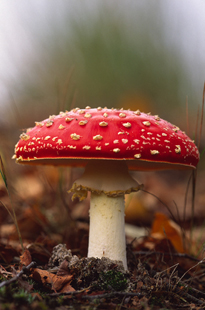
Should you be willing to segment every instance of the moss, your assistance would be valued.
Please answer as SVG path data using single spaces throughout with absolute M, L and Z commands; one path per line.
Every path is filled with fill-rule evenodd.
M 111 271 L 103 272 L 101 273 L 98 281 L 98 285 L 99 285 L 101 289 L 108 290 L 122 291 L 126 289 L 127 287 L 127 279 L 126 279 L 124 274 L 118 271 L 114 270 L 109 270 Z

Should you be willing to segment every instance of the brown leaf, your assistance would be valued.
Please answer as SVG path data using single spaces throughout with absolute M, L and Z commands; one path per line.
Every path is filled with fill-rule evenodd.
M 45 270 L 40 270 L 42 269 L 35 268 L 32 275 L 33 279 L 42 284 L 48 288 L 49 285 L 51 285 L 51 289 L 55 292 L 61 293 L 66 292 L 75 291 L 75 290 L 70 284 L 72 280 L 73 276 L 71 275 L 63 276 L 59 276 L 51 273 Z
M 182 237 L 180 227 L 174 222 L 168 218 L 165 214 L 161 213 L 157 213 L 156 212 L 154 221 L 152 225 L 152 228 L 150 236 L 156 239 L 166 239 L 170 240 L 175 249 L 180 253 L 184 253 L 184 249 Z
M 32 261 L 31 255 L 28 249 L 25 249 L 25 250 L 21 256 L 20 257 L 20 263 L 22 266 L 26 266 L 30 264 Z

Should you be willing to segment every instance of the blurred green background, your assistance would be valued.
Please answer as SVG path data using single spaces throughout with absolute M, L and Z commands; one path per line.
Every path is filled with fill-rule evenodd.
M 101 106 L 137 109 L 154 114 L 158 114 L 162 117 L 176 124 L 185 121 L 185 104 L 187 96 L 191 112 L 193 111 L 202 98 L 203 79 L 200 86 L 202 92 L 198 93 L 183 54 L 178 49 L 171 39 L 172 34 L 168 32 L 166 21 L 165 7 L 162 1 L 136 1 L 104 1 L 89 1 L 81 2 L 72 9 L 74 13 L 70 12 L 70 6 L 66 1 L 57 3 L 47 1 L 44 8 L 44 12 L 36 10 L 36 5 L 32 16 L 23 13 L 22 27 L 27 27 L 27 35 L 31 37 L 30 58 L 26 54 L 17 78 L 9 81 L 10 92 L 11 96 L 8 100 L 8 104 L 20 119 L 22 128 L 33 126 L 33 121 L 45 118 L 49 115 L 76 106 L 84 108 L 87 104 L 93 107 Z M 30 12 L 35 2 L 30 1 Z M 180 38 L 180 32 L 174 35 Z M 25 8 L 29 7 L 28 3 Z

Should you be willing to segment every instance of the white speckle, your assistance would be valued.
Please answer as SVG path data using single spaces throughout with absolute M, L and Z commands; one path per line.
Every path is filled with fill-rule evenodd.
M 180 128 L 178 127 L 174 127 L 173 130 L 174 131 L 176 132 L 180 130 Z
M 86 145 L 86 146 L 83 147 L 83 149 L 88 150 L 92 147 Z
M 167 136 L 167 134 L 166 133 L 162 133 L 162 136 Z
M 141 154 L 136 154 L 133 156 L 137 159 L 141 158 Z
M 93 140 L 102 140 L 104 138 L 100 135 L 95 135 L 97 136 L 93 136 Z
M 115 148 L 114 150 L 113 148 L 113 152 L 117 153 L 121 151 L 120 150 L 119 148 Z
M 31 137 L 25 133 L 23 133 L 20 135 L 20 139 L 26 141 Z
M 86 106 L 85 110 L 86 109 L 91 109 L 91 107 L 90 106 Z
M 51 141 L 55 141 L 58 137 L 55 137 L 51 139 L 53 140 Z
M 140 142 L 140 141 L 141 140 L 137 139 L 132 140 L 137 144 L 141 143 Z
M 119 140 L 114 140 L 113 143 L 115 144 L 119 143 Z
M 161 138 L 161 135 L 157 134 L 157 136 Z
M 164 142 L 169 143 L 171 142 L 168 140 L 164 140 Z
M 148 127 L 152 124 L 148 121 L 144 121 L 142 123 L 146 126 Z
M 109 126 L 108 125 L 108 123 L 104 121 L 103 121 L 98 124 L 103 127 Z
M 45 124 L 41 122 L 35 122 L 35 125 L 41 127 Z
M 126 114 L 125 113 L 121 113 L 120 112 L 119 117 L 124 118 L 126 117 Z
M 51 138 L 50 136 L 46 136 L 44 140 L 47 140 Z
M 89 113 L 87 113 L 83 116 L 86 118 L 91 118 L 93 116 Z
M 61 117 L 67 116 L 66 115 L 66 113 L 65 112 L 61 112 L 59 113 Z
M 106 113 L 103 114 L 104 117 L 108 117 L 108 114 Z
M 78 124 L 82 126 L 88 123 L 88 121 L 87 120 L 83 121 L 82 120 L 79 122 L 80 123 Z
M 132 113 L 136 114 L 134 115 L 141 115 L 141 114 L 140 110 L 138 110 Z
M 65 127 L 65 125 L 64 127 L 61 123 L 58 128 L 60 129 L 64 129 Z
M 108 146 L 109 144 L 110 143 L 105 143 L 105 146 Z
M 80 135 L 79 135 L 75 133 L 71 134 L 70 137 L 74 140 L 79 140 L 80 139 Z
M 181 149 L 180 145 L 176 145 L 175 152 L 180 154 L 181 153 Z
M 131 123 L 127 122 L 128 123 L 123 123 L 122 125 L 127 128 L 130 128 L 131 127 Z
M 52 120 L 48 120 L 46 123 L 46 127 L 48 127 L 52 126 L 53 122 Z
M 128 139 L 122 139 L 122 141 L 124 144 L 128 143 Z
M 86 112 L 83 110 L 79 110 L 78 113 L 80 114 L 84 114 Z
M 101 150 L 101 146 L 96 146 L 96 150 Z
M 76 146 L 70 145 L 66 146 L 71 149 L 76 149 Z
M 159 151 L 157 150 L 150 150 L 151 155 L 155 155 L 159 154 Z
M 155 139 L 158 141 L 160 141 L 160 139 L 158 138 Z
M 118 136 L 119 135 L 125 134 L 125 132 L 118 132 Z
M 147 131 L 147 135 L 152 135 L 154 133 L 148 132 Z
M 102 110 L 102 107 L 98 107 L 97 110 L 100 111 Z
M 145 129 L 141 129 L 142 132 L 145 132 Z
M 65 120 L 66 122 L 70 122 L 75 118 L 72 118 L 66 117 Z

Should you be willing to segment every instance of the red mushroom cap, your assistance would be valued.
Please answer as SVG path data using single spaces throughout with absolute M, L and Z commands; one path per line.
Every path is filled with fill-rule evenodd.
M 70 111 L 62 112 L 56 116 L 51 116 L 47 119 L 41 122 L 36 122 L 36 126 L 30 129 L 25 133 L 21 134 L 20 139 L 15 148 L 15 157 L 18 163 L 39 164 L 68 165 L 80 165 L 85 166 L 90 159 L 122 160 L 126 160 L 129 168 L 140 170 L 171 169 L 195 168 L 199 160 L 199 153 L 197 148 L 193 141 L 183 132 L 177 127 L 158 117 L 136 111 L 101 108 L 92 109 L 88 107 L 84 109 L 77 108 Z

